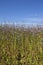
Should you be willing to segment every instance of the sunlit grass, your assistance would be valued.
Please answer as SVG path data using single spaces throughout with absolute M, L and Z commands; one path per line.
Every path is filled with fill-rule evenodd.
M 0 26 L 0 65 L 43 65 L 43 28 L 37 28 L 39 27 L 33 28 L 28 28 L 26 29 L 22 27 L 20 28 L 16 28 L 12 27 L 14 28 L 10 27 L 10 28 L 5 26 L 5 27 Z

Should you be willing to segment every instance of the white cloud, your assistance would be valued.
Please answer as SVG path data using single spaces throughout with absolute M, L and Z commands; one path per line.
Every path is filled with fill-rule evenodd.
M 37 25 L 35 24 L 42 24 L 43 26 L 43 18 L 35 17 L 32 17 L 28 18 L 21 18 L 20 20 L 16 20 L 16 22 L 14 19 L 10 20 L 6 20 L 6 23 L 3 19 L 2 22 L 0 22 L 1 23 L 5 24 L 3 23 L 12 24 L 14 23 L 15 25 L 19 24 L 22 25 L 23 24 L 28 25 L 29 23 L 29 25 L 33 24 Z
M 37 24 L 42 23 L 43 23 L 43 18 L 38 18 L 32 17 L 34 18 L 24 18 L 24 23 L 39 23 Z

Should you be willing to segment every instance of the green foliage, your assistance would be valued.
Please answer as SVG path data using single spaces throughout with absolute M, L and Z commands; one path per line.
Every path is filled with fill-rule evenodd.
M 0 26 L 0 65 L 43 65 L 43 41 L 41 41 L 43 38 L 43 31 L 41 31 L 41 28 L 39 33 L 38 30 L 35 29 L 34 31 L 34 28 L 29 30 L 30 29 L 26 30 L 22 29 L 22 27 L 20 28 L 11 28 L 13 27 L 9 28 L 8 26 L 8 28 Z M 33 32 L 30 31 L 33 30 Z M 35 32 L 36 30 L 36 34 Z M 6 29 L 5 30 L 5 28 L 6 28 Z M 38 28 L 37 27 L 37 29 L 38 29 Z

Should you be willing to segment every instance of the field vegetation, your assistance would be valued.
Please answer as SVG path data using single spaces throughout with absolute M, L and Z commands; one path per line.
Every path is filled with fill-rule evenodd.
M 43 27 L 38 26 L 34 27 L 35 26 L 31 27 L 26 27 L 28 28 L 21 26 L 22 27 L 16 26 L 10 26 L 6 25 L 2 26 L 0 24 L 0 65 L 43 65 Z

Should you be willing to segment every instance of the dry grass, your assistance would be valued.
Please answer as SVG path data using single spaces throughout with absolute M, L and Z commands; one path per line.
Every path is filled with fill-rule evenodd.
M 23 27 L 15 27 L 17 28 L 13 27 L 9 27 L 5 26 L 4 27 L 0 26 L 0 65 L 43 65 L 43 28 L 35 27 L 37 28 L 32 27 L 34 28 L 27 28 L 27 29 Z

